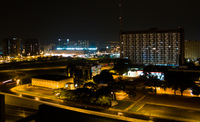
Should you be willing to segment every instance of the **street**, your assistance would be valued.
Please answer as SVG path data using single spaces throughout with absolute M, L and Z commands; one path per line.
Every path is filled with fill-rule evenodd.
M 116 106 L 117 109 L 111 110 L 99 107 L 89 106 L 91 105 L 77 103 L 66 101 L 62 102 L 56 99 L 55 98 L 52 93 L 52 89 L 35 87 L 24 85 L 20 87 L 22 88 L 18 88 L 18 93 L 16 93 L 22 97 L 29 98 L 36 100 L 36 96 L 39 101 L 44 101 L 56 104 L 72 106 L 79 108 L 95 111 L 97 111 L 110 114 L 118 115 L 118 112 L 122 112 L 123 116 L 145 120 L 149 120 L 150 119 L 154 121 L 174 120 L 178 121 L 191 120 L 199 120 L 200 118 L 198 116 L 200 113 L 199 111 L 194 109 L 195 108 L 200 108 L 199 104 L 198 104 L 200 100 L 190 97 L 186 97 L 170 95 L 158 95 L 150 94 L 142 99 L 138 103 L 134 104 L 135 101 L 130 102 L 127 106 L 123 108 L 124 105 L 122 100 L 121 104 L 121 108 Z M 41 70 L 38 68 L 32 68 L 15 72 L 17 74 L 18 72 L 19 77 L 16 75 L 11 74 L 13 75 L 12 76 L 22 79 L 22 83 L 24 84 L 26 80 L 32 76 L 41 74 L 50 73 L 54 74 L 55 73 L 60 73 L 64 71 L 64 67 L 60 67 L 54 68 L 56 67 L 49 67 L 51 68 L 46 68 Z M 3 92 L 15 94 L 17 94 L 12 92 L 11 93 L 10 88 L 17 86 L 16 85 L 15 81 L 10 83 L 0 84 L 1 90 Z M 191 109 L 186 109 L 183 107 L 181 108 L 180 106 L 186 106 L 190 108 Z M 125 110 L 128 106 L 130 110 Z M 21 93 L 19 93 L 20 91 L 21 89 Z M 1 71 L 0 76 L 2 72 Z M 22 92 L 25 91 L 27 92 Z M 166 106 L 169 105 L 171 106 Z

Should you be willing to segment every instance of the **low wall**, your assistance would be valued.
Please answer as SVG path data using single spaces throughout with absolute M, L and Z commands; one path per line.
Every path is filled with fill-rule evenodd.
M 4 93 L 0 93 L 1 94 L 5 95 L 5 104 L 10 105 L 22 107 L 33 109 L 39 109 L 39 105 L 40 105 L 43 104 L 38 101 L 27 98 L 25 98 L 15 95 L 8 94 Z

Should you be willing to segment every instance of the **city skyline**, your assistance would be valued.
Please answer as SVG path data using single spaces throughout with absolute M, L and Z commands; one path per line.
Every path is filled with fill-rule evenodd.
M 123 1 L 121 0 L 100 1 L 94 1 L 90 0 L 82 1 L 45 1 L 47 0 L 39 1 L 24 1 L 26 0 L 16 1 L 12 0 L 8 1 L 0 0 L 0 15 L 2 19 L 0 21 L 1 28 L 0 31 L 0 38 L 1 42 L 4 38 L 9 38 L 18 37 L 24 40 L 28 38 L 36 38 L 40 40 L 42 44 L 46 44 L 54 42 L 59 38 L 63 38 L 73 40 L 87 40 L 96 41 L 102 43 L 106 41 L 119 41 L 119 20 L 120 12 L 119 3 L 122 3 L 121 9 L 122 23 L 122 30 L 127 31 L 147 30 L 150 28 L 158 28 L 159 30 L 168 29 L 176 29 L 180 27 L 185 29 L 185 40 L 200 40 L 200 36 L 198 36 L 199 31 L 200 33 L 199 25 L 198 6 L 200 1 L 196 0 L 189 1 L 183 0 L 169 0 L 164 2 L 156 0 L 150 1 L 145 0 L 141 1 L 133 1 L 129 0 Z

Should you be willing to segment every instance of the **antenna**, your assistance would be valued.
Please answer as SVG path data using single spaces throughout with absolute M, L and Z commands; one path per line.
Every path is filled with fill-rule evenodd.
M 122 5 L 123 4 L 119 3 L 119 13 L 120 11 L 119 16 L 119 22 L 120 26 L 119 24 L 120 28 L 120 32 L 122 29 L 122 23 L 121 19 L 122 21 L 121 13 L 122 15 L 121 9 Z

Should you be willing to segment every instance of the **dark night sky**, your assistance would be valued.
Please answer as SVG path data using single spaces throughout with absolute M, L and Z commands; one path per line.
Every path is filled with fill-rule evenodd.
M 119 33 L 119 9 L 118 5 L 120 2 L 120 0 L 0 0 L 0 41 L 4 38 L 11 37 L 21 37 L 22 39 L 31 38 L 36 38 L 40 39 L 43 44 L 56 41 L 59 38 L 68 38 L 71 40 L 94 40 L 99 42 L 112 41 L 118 41 Z M 177 29 L 179 26 L 185 28 L 185 39 L 190 40 L 200 40 L 200 11 L 199 7 L 200 3 L 200 0 L 122 0 L 122 30 L 146 30 L 150 28 L 155 27 L 159 29 Z

